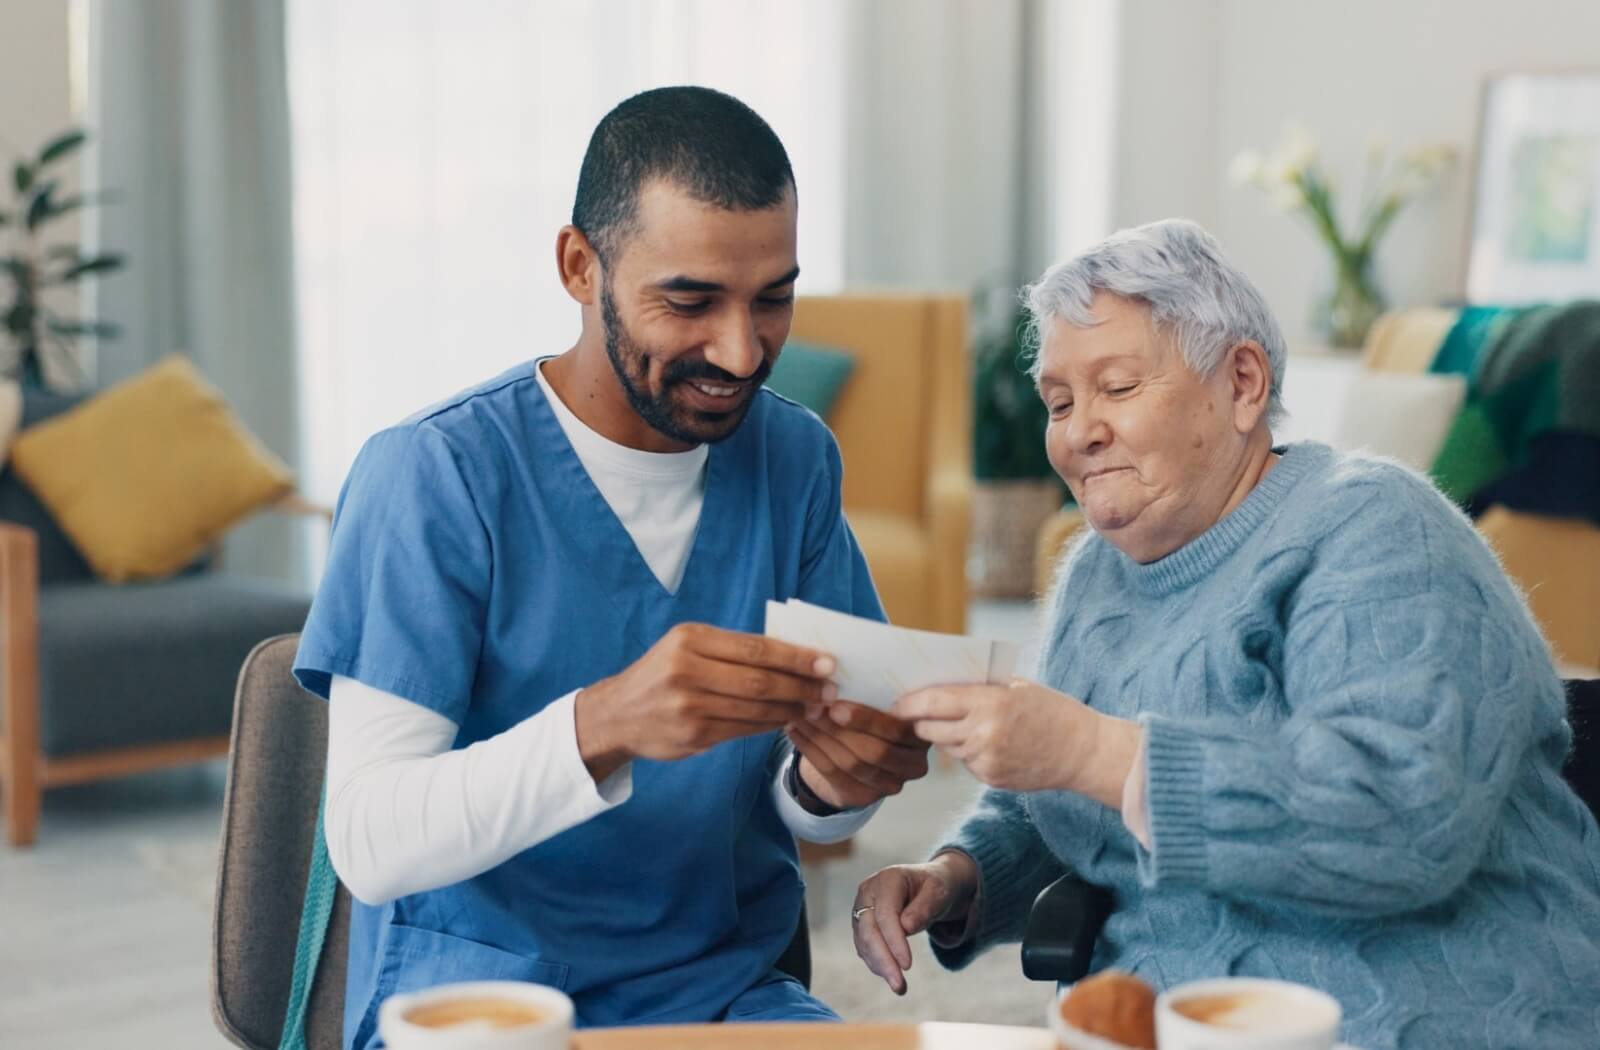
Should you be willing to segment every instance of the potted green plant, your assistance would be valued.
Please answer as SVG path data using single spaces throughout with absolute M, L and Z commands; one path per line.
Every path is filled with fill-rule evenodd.
M 1454 159 L 1455 151 L 1447 145 L 1425 146 L 1394 157 L 1380 138 L 1369 145 L 1361 205 L 1353 227 L 1347 227 L 1340 219 L 1336 184 L 1323 162 L 1316 141 L 1302 125 L 1291 123 L 1274 149 L 1265 155 L 1251 149 L 1238 154 L 1229 168 L 1230 181 L 1264 190 L 1276 207 L 1305 216 L 1333 259 L 1333 287 L 1313 305 L 1312 325 L 1333 347 L 1352 348 L 1362 346 L 1367 332 L 1386 305 L 1372 271 L 1378 243 L 1405 205 L 1429 186 Z
M 1065 490 L 1047 459 L 1044 441 L 1048 413 L 1035 387 L 1026 335 L 1026 319 L 1013 288 L 990 294 L 1003 301 L 1003 308 L 974 311 L 997 316 L 974 338 L 973 415 L 975 490 L 974 494 L 972 544 L 967 574 L 974 594 L 985 597 L 1023 598 L 1031 595 L 1034 577 L 1034 558 L 1040 525 L 1063 504 Z
M 0 294 L 0 322 L 9 345 L 0 372 L 27 385 L 44 386 L 50 373 L 67 376 L 67 382 L 80 386 L 87 380 L 74 345 L 84 335 L 113 339 L 118 331 L 115 325 L 65 316 L 50 301 L 49 292 L 121 269 L 124 259 L 118 252 L 85 256 L 75 243 L 48 243 L 46 236 L 55 221 L 100 202 L 86 194 L 64 192 L 61 165 L 87 142 L 87 132 L 75 128 L 51 139 L 34 156 L 15 160 L 11 174 L 12 200 L 0 208 L 0 272 L 4 277 L 10 294 Z

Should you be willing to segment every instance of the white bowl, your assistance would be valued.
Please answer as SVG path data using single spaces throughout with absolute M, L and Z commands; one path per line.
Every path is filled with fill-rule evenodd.
M 1335 1046 L 1342 1012 L 1338 1001 L 1321 991 L 1291 982 L 1253 978 L 1224 978 L 1186 983 L 1159 995 L 1156 1006 L 1157 1040 L 1161 1050 L 1332 1050 Z M 1272 997 L 1275 1022 L 1269 1027 L 1246 1029 L 1224 1027 L 1195 1020 L 1176 1012 L 1175 1005 L 1197 997 L 1251 993 Z
M 439 985 L 416 992 L 394 995 L 384 1001 L 379 1010 L 379 1030 L 390 1050 L 567 1050 L 573 1027 L 574 1009 L 572 1001 L 558 989 L 528 982 L 512 981 L 481 981 Z M 533 1006 L 546 1016 L 538 1023 L 498 1029 L 485 1024 L 457 1025 L 442 1028 L 421 1026 L 407 1020 L 405 1015 L 415 1008 L 443 1000 L 482 998 L 512 999 Z

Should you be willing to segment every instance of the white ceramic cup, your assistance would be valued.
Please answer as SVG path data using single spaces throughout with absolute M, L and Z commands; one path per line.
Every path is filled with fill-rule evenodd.
M 568 1050 L 573 1027 L 574 1009 L 572 1001 L 559 990 L 534 983 L 513 981 L 484 981 L 440 985 L 420 991 L 390 996 L 379 1008 L 379 1031 L 390 1050 Z M 486 1023 L 433 1027 L 414 1024 L 406 1016 L 418 1008 L 447 1000 L 506 999 L 527 1004 L 544 1015 L 539 1023 L 496 1029 Z
M 1162 1050 L 1330 1050 L 1335 1046 L 1342 1012 L 1337 1000 L 1320 991 L 1291 982 L 1252 978 L 1224 978 L 1186 983 L 1159 995 L 1156 1005 L 1157 1041 Z M 1236 1015 L 1239 1027 L 1198 1021 L 1177 1012 L 1173 1007 L 1188 1000 L 1215 996 L 1248 996 L 1252 1004 Z

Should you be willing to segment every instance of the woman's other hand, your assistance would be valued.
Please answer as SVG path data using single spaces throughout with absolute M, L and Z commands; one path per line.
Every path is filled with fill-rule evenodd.
M 978 890 L 979 870 L 971 857 L 958 851 L 946 851 L 924 864 L 898 865 L 881 870 L 861 883 L 852 906 L 854 945 L 859 956 L 872 972 L 883 979 L 895 994 L 904 995 L 907 985 L 905 974 L 913 964 L 909 938 L 938 922 L 965 921 Z

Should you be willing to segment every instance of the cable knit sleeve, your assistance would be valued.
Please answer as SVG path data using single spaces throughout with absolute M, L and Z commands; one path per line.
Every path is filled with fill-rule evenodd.
M 1351 534 L 1307 554 L 1314 568 L 1287 601 L 1281 660 L 1286 719 L 1272 723 L 1146 715 L 1149 807 L 1153 849 L 1139 858 L 1146 885 L 1194 885 L 1235 900 L 1281 904 L 1332 916 L 1380 916 L 1418 909 L 1449 897 L 1476 867 L 1503 816 L 1506 798 L 1533 741 L 1536 707 L 1561 688 L 1522 606 L 1464 521 L 1446 520 L 1435 507 L 1397 507 L 1348 528 Z
M 969 854 L 981 871 L 977 921 L 968 925 L 973 935 L 956 945 L 947 947 L 931 941 L 935 957 L 946 968 L 959 969 L 991 946 L 1021 940 L 1031 904 L 1044 888 L 1068 871 L 1048 847 L 1033 823 L 1021 794 L 989 788 L 943 849 L 955 849 Z

